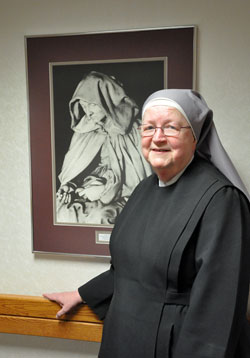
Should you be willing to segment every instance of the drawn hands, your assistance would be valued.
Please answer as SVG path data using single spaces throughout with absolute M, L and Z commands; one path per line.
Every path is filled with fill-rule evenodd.
M 62 185 L 59 189 L 56 195 L 58 200 L 61 205 L 65 204 L 69 207 L 73 201 L 74 199 L 75 191 L 76 187 L 75 184 L 71 183 L 67 183 L 67 184 Z

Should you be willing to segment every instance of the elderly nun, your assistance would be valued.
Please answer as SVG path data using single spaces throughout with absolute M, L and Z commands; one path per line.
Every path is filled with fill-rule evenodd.
M 60 302 L 62 308 L 58 313 L 58 318 L 77 304 L 85 301 L 104 322 L 104 329 L 99 358 L 250 358 L 250 342 L 249 325 L 246 318 L 249 281 L 249 252 L 250 218 L 249 195 L 219 140 L 212 118 L 212 112 L 199 94 L 190 90 L 161 90 L 150 96 L 143 107 L 143 120 L 140 129 L 143 154 L 155 173 L 145 179 L 137 186 L 117 220 L 111 236 L 110 248 L 112 263 L 110 269 L 82 286 L 76 292 L 47 294 L 47 298 Z

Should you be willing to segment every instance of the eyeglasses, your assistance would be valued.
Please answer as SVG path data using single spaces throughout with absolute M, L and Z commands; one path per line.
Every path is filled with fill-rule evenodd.
M 155 133 L 157 128 L 161 129 L 164 135 L 168 137 L 178 137 L 180 133 L 181 129 L 191 128 L 190 126 L 186 126 L 170 125 L 166 125 L 162 127 L 152 126 L 154 125 L 149 124 L 146 124 L 139 126 L 138 129 L 140 132 L 142 137 L 150 137 L 154 136 Z

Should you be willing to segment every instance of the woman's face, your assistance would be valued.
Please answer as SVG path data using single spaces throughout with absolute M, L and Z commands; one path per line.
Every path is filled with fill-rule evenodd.
M 190 161 L 194 153 L 196 145 L 196 141 L 193 136 L 191 128 L 182 128 L 178 136 L 172 137 L 167 137 L 160 128 L 157 128 L 153 136 L 151 137 L 142 137 L 142 151 L 145 158 L 150 164 L 160 179 L 165 182 L 169 180 L 179 173 Z M 174 126 L 184 127 L 189 125 L 185 118 L 177 109 L 164 106 L 155 106 L 147 109 L 143 117 L 143 124 L 150 124 L 155 127 L 162 127 L 170 124 Z

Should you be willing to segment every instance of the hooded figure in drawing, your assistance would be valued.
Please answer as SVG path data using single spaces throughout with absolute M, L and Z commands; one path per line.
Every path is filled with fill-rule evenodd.
M 104 74 L 96 72 L 89 72 L 78 85 L 69 104 L 71 119 L 71 127 L 74 132 L 71 141 L 69 149 L 65 156 L 61 172 L 59 176 L 61 185 L 57 193 L 57 201 L 56 206 L 58 222 L 96 224 L 113 224 L 116 217 L 123 207 L 136 185 L 144 178 L 151 174 L 152 170 L 141 154 L 140 147 L 140 135 L 137 129 L 140 122 L 138 116 L 139 110 L 134 100 L 127 96 L 121 84 L 115 79 Z

